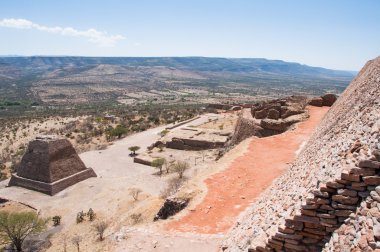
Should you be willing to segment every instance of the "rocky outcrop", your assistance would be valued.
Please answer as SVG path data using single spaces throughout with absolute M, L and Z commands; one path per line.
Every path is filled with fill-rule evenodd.
M 334 94 L 326 94 L 320 97 L 317 97 L 311 98 L 309 102 L 307 103 L 310 105 L 320 107 L 324 106 L 328 106 L 330 107 L 334 104 L 337 99 L 337 96 Z
M 90 177 L 96 177 L 95 172 L 90 168 L 86 168 L 84 164 L 77 154 L 70 142 L 66 139 L 59 138 L 55 136 L 43 136 L 41 137 L 37 137 L 36 140 L 30 142 L 27 150 L 21 161 L 17 174 L 13 174 L 9 183 L 9 186 L 19 186 L 38 191 L 51 195 L 52 195 L 78 182 L 86 179 Z
M 252 106 L 251 111 L 252 116 L 257 119 L 263 119 L 267 118 L 276 120 L 280 118 L 284 119 L 290 116 L 303 113 L 305 112 L 306 101 L 306 97 L 300 96 L 293 96 L 282 99 L 279 99 L 258 103 Z
M 334 104 L 337 99 L 337 96 L 334 94 L 326 94 L 322 96 L 323 104 L 323 106 L 330 106 L 330 107 Z
M 164 204 L 154 218 L 154 221 L 156 221 L 160 219 L 166 219 L 169 217 L 174 215 L 183 209 L 188 205 L 189 201 L 189 199 L 175 198 L 169 198 L 165 200 Z
M 283 175 L 274 181 L 272 185 L 264 191 L 241 217 L 224 242 L 222 246 L 226 251 L 234 251 L 261 250 L 271 242 L 270 248 L 279 247 L 277 251 L 308 251 L 303 249 L 313 249 L 320 250 L 325 243 L 330 251 L 336 251 L 333 246 L 340 242 L 337 237 L 344 231 L 340 227 L 347 225 L 346 221 L 348 212 L 350 218 L 359 219 L 357 212 L 362 208 L 357 204 L 364 204 L 369 194 L 372 198 L 376 197 L 374 191 L 379 178 L 377 169 L 364 166 L 360 160 L 370 160 L 379 151 L 380 123 L 380 57 L 367 63 L 345 91 L 334 104 L 319 125 L 294 162 Z M 353 227 L 361 234 L 345 241 L 352 249 L 358 245 L 359 240 L 365 244 L 362 237 L 367 230 L 357 222 Z
M 312 106 L 322 107 L 323 105 L 323 99 L 320 97 L 316 97 L 314 98 L 313 98 L 310 100 L 308 104 Z

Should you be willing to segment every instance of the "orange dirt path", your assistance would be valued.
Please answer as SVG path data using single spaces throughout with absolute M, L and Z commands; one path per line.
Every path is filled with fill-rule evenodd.
M 308 120 L 298 124 L 295 130 L 278 135 L 265 138 L 255 138 L 250 141 L 248 149 L 243 155 L 235 159 L 228 168 L 218 173 L 213 175 L 205 180 L 208 190 L 207 194 L 201 203 L 197 205 L 195 211 L 191 211 L 181 219 L 173 221 L 168 224 L 167 229 L 174 231 L 204 233 L 211 234 L 227 232 L 235 222 L 239 214 L 245 210 L 260 194 L 264 190 L 272 183 L 272 181 L 282 174 L 287 167 L 289 162 L 294 161 L 297 151 L 303 142 L 308 140 L 312 132 L 319 123 L 330 107 L 316 107 L 308 106 L 310 117 Z

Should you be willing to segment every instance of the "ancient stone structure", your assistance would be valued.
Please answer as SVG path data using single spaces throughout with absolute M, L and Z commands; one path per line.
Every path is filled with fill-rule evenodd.
M 306 102 L 306 98 L 301 96 L 293 96 L 287 98 L 274 100 L 256 104 L 251 106 L 251 108 L 244 108 L 239 117 L 233 134 L 231 139 L 227 144 L 227 146 L 232 146 L 251 136 L 264 137 L 275 135 L 284 132 L 294 124 L 306 119 L 308 115 L 305 109 Z
M 325 184 L 320 184 L 319 189 L 312 191 L 313 197 L 307 198 L 301 208 L 299 213 L 285 220 L 285 224 L 281 226 L 276 234 L 269 238 L 267 243 L 263 246 L 259 246 L 249 249 L 249 251 L 321 251 L 324 246 L 330 239 L 332 233 L 336 230 L 344 223 L 348 223 L 355 212 L 360 205 L 372 209 L 371 204 L 374 200 L 380 202 L 380 196 L 376 191 L 376 186 L 380 186 L 380 162 L 372 160 L 363 160 L 359 162 L 358 167 L 347 168 L 341 173 L 341 177 Z M 360 249 L 375 249 L 380 247 L 377 247 L 373 233 L 368 236 L 364 236 L 364 241 L 360 244 Z M 371 215 L 376 217 L 376 221 L 380 217 L 379 210 L 376 203 L 373 207 L 376 213 Z M 372 200 L 367 200 L 368 197 L 372 197 Z M 368 242 L 372 242 L 371 247 Z
M 380 131 L 380 57 L 367 63 L 325 116 L 294 162 L 289 167 L 286 172 L 272 183 L 255 201 L 240 218 L 221 246 L 226 251 L 312 251 L 373 251 L 380 248 L 380 197 L 380 190 L 375 188 L 380 185 L 379 169 Z
M 13 173 L 8 186 L 19 186 L 34 190 L 51 195 L 53 195 L 62 190 L 81 181 L 91 177 L 96 177 L 95 172 L 90 168 L 86 168 L 84 164 L 69 141 L 55 136 L 41 136 L 30 142 L 27 150 L 22 159 L 16 175 Z

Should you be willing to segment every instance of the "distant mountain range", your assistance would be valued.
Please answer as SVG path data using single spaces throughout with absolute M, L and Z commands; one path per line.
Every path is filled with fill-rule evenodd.
M 154 88 L 198 87 L 211 88 L 221 91 L 226 87 L 232 88 L 249 87 L 263 89 L 275 89 L 279 91 L 293 88 L 295 93 L 303 92 L 310 93 L 321 93 L 327 90 L 341 93 L 353 78 L 355 73 L 348 71 L 333 70 L 277 60 L 271 60 L 255 58 L 220 58 L 198 57 L 74 57 L 68 56 L 56 57 L 44 56 L 24 57 L 12 56 L 0 58 L 0 99 L 10 98 L 14 99 L 18 97 L 38 99 L 45 92 L 51 88 L 55 89 L 60 88 L 63 94 L 65 89 L 76 89 L 80 92 L 87 92 L 91 94 L 96 85 L 96 93 L 113 92 L 113 97 L 123 90 L 148 90 Z

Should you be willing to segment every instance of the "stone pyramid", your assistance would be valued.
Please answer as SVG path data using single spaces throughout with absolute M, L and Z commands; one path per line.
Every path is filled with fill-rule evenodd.
M 56 136 L 40 136 L 30 142 L 27 150 L 22 159 L 16 174 L 12 174 L 12 176 L 8 186 L 18 186 L 34 190 L 51 195 L 53 195 L 66 188 L 90 177 L 97 177 L 92 168 L 86 168 L 84 164 L 77 154 L 70 142 L 66 139 L 60 138 Z

